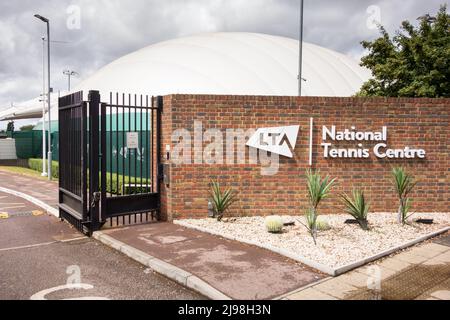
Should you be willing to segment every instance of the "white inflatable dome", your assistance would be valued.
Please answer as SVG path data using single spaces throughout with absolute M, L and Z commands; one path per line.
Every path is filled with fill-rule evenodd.
M 298 92 L 298 41 L 283 37 L 251 33 L 210 33 L 181 38 L 154 44 L 118 59 L 104 67 L 76 87 L 74 91 L 101 90 L 103 101 L 109 96 L 109 92 L 114 92 L 156 95 L 177 94 L 277 95 L 282 96 L 296 96 Z M 303 95 L 312 96 L 350 96 L 355 94 L 370 76 L 370 72 L 346 55 L 305 42 L 303 61 Z
M 83 90 L 86 98 L 89 90 L 100 90 L 103 102 L 108 102 L 110 92 L 156 95 L 177 94 L 273 95 L 278 96 L 298 96 L 298 58 L 299 44 L 297 40 L 276 36 L 252 33 L 210 33 L 181 38 L 154 44 L 118 59 L 97 71 L 74 88 L 73 92 Z M 303 61 L 303 96 L 350 96 L 358 92 L 362 84 L 370 78 L 370 71 L 359 66 L 358 62 L 345 55 L 313 44 L 305 43 Z M 39 116 L 42 106 L 40 102 L 19 109 L 13 108 L 0 113 L 0 119 L 19 119 L 30 114 Z M 52 94 L 52 119 L 57 121 L 57 95 Z

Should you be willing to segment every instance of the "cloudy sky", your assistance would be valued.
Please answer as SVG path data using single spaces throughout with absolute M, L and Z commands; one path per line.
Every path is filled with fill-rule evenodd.
M 196 33 L 222 31 L 236 31 L 257 32 L 298 38 L 299 0 L 85 0 L 0 0 L 0 110 L 13 102 L 19 102 L 38 96 L 42 90 L 42 37 L 45 33 L 45 25 L 33 17 L 36 12 L 51 19 L 51 38 L 59 42 L 52 43 L 52 86 L 57 90 L 66 88 L 68 82 L 62 72 L 66 68 L 77 71 L 80 76 L 74 80 L 74 84 L 93 73 L 100 67 L 123 55 L 156 42 Z M 372 39 L 379 34 L 370 21 L 377 18 L 390 31 L 397 29 L 401 21 L 406 19 L 413 20 L 425 13 L 435 13 L 444 0 L 305 0 L 305 40 L 359 58 L 363 53 L 359 42 L 364 39 Z

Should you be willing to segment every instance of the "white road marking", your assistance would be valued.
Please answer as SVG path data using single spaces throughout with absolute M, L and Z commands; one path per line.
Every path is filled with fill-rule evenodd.
M 27 207 L 24 205 L 20 205 L 22 206 L 14 206 L 4 207 L 0 207 L 0 210 L 13 209 L 23 208 Z
M 49 242 L 43 243 L 30 245 L 24 246 L 13 247 L 0 249 L 0 252 L 7 251 L 17 250 L 31 248 L 43 246 L 46 246 L 52 244 L 57 243 L 57 241 L 51 241 L 53 242 Z
M 67 243 L 81 240 L 88 239 L 88 237 L 86 236 L 80 236 L 82 237 L 71 238 L 73 239 L 60 240 L 59 242 L 63 243 Z
M 79 283 L 81 284 L 68 284 L 51 288 L 43 290 L 35 294 L 30 297 L 30 300 L 47 300 L 45 296 L 54 292 L 70 289 L 68 290 L 81 290 L 79 289 L 89 290 L 94 288 L 94 286 L 89 284 L 85 284 Z M 103 297 L 95 297 L 88 296 L 84 297 L 74 298 L 61 299 L 64 300 L 110 300 L 110 299 Z

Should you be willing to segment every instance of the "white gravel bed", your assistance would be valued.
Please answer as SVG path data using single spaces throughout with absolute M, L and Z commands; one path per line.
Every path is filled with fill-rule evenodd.
M 319 231 L 316 246 L 307 230 L 298 221 L 304 222 L 304 217 L 283 216 L 284 221 L 296 221 L 295 226 L 284 227 L 283 234 L 271 234 L 266 231 L 263 217 L 245 217 L 233 218 L 234 222 L 219 222 L 215 219 L 188 219 L 180 220 L 185 226 L 200 227 L 225 237 L 234 237 L 267 245 L 287 251 L 310 260 L 332 268 L 338 268 L 375 255 L 444 228 L 450 226 L 450 213 L 421 213 L 413 216 L 409 224 L 403 226 L 397 223 L 397 217 L 395 213 L 373 213 L 368 216 L 370 231 L 364 231 L 358 225 L 350 224 L 344 224 L 345 220 L 352 218 L 348 215 L 321 215 L 319 220 L 328 222 L 332 229 L 325 231 Z M 434 219 L 434 224 L 430 225 L 418 224 L 413 221 L 420 218 Z

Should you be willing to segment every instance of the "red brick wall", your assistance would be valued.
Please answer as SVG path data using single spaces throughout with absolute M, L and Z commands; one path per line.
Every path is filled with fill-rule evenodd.
M 179 165 L 171 164 L 171 182 L 169 187 L 163 186 L 161 191 L 163 217 L 169 220 L 182 217 L 205 217 L 207 213 L 208 183 L 213 179 L 217 179 L 225 186 L 233 186 L 239 193 L 239 200 L 232 208 L 229 215 L 303 214 L 307 204 L 304 173 L 309 167 L 309 118 L 314 117 L 314 168 L 337 179 L 338 183 L 334 189 L 330 198 L 323 202 L 319 210 L 323 213 L 341 213 L 342 209 L 337 196 L 340 192 L 351 192 L 352 188 L 363 188 L 371 202 L 371 211 L 396 211 L 398 204 L 389 178 L 392 166 L 403 166 L 410 170 L 420 182 L 413 193 L 413 211 L 449 211 L 449 117 L 450 99 L 364 98 L 281 97 L 243 96 L 174 95 L 164 97 L 162 144 L 163 162 L 168 163 L 165 159 L 165 146 L 171 143 L 171 134 L 174 129 L 184 128 L 192 132 L 195 119 L 203 123 L 203 130 L 211 128 L 239 128 L 244 129 L 293 125 L 301 125 L 294 159 L 280 157 L 279 173 L 273 176 L 261 176 L 261 165 Z M 426 149 L 426 160 L 391 160 L 374 158 L 372 151 L 370 159 L 324 159 L 321 136 L 323 126 L 335 125 L 340 129 L 349 128 L 355 124 L 360 131 L 379 131 L 383 125 L 388 127 L 388 147 L 398 148 L 406 146 Z M 374 144 L 364 141 L 364 146 L 370 149 Z M 210 142 L 204 142 L 204 147 Z

